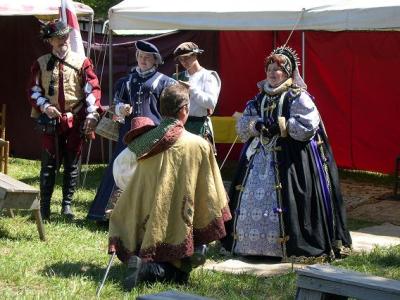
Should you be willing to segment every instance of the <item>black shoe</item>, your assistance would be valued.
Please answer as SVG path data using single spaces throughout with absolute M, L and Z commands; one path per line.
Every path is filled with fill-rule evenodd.
M 126 291 L 130 291 L 140 283 L 143 282 L 151 283 L 156 282 L 160 282 L 164 281 L 168 279 L 166 276 L 166 272 L 164 268 L 161 263 L 151 262 L 143 262 L 140 258 L 136 256 L 132 256 L 128 262 L 128 268 L 129 274 L 125 277 L 123 285 Z
M 186 272 L 179 270 L 178 270 L 175 277 L 174 282 L 181 285 L 184 285 L 188 284 L 190 274 Z
M 204 264 L 206 260 L 207 249 L 208 251 L 207 245 L 204 244 L 197 247 L 195 247 L 193 255 L 190 257 L 191 267 L 194 268 Z
M 66 205 L 62 207 L 61 211 L 61 215 L 67 218 L 73 220 L 75 216 L 70 205 Z
M 133 256 L 129 258 L 128 263 L 128 276 L 125 277 L 123 284 L 124 289 L 127 291 L 131 291 L 138 283 L 139 273 L 141 269 L 142 265 L 142 260 L 137 256 Z

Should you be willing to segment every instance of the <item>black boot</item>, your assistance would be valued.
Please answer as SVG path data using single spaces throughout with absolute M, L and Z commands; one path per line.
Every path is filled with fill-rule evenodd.
M 132 256 L 128 261 L 128 274 L 125 278 L 123 284 L 125 290 L 130 291 L 140 283 L 144 282 L 151 283 L 159 281 L 165 281 L 166 277 L 166 271 L 161 263 L 151 262 L 144 262 L 137 256 Z
M 132 290 L 138 283 L 139 278 L 139 274 L 141 270 L 142 264 L 143 264 L 141 259 L 137 256 L 133 256 L 129 258 L 128 263 L 128 268 L 127 270 L 128 274 L 125 278 L 123 284 L 125 290 L 128 291 Z
M 56 163 L 55 156 L 51 155 L 48 151 L 43 151 L 42 156 L 41 162 L 40 181 L 40 207 L 41 215 L 43 220 L 50 220 L 50 205 L 52 194 L 54 189 L 56 169 Z
M 195 247 L 193 255 L 190 258 L 191 265 L 193 268 L 197 267 L 201 265 L 204 265 L 206 260 L 206 256 L 208 249 L 207 245 L 203 244 L 204 245 L 197 246 Z
M 71 207 L 72 200 L 78 181 L 78 170 L 79 154 L 71 152 L 66 152 L 64 159 L 64 165 L 63 186 L 62 188 L 63 196 L 61 214 L 69 219 L 73 219 L 75 215 L 74 214 Z

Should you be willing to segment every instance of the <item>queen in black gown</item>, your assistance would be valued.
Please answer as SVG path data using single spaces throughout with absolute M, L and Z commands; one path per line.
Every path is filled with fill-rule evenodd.
M 233 219 L 227 226 L 228 236 L 221 241 L 224 248 L 235 254 L 245 256 L 249 255 L 279 257 L 285 260 L 290 257 L 321 257 L 333 258 L 341 255 L 342 251 L 351 247 L 351 238 L 347 229 L 345 208 L 339 184 L 337 168 L 320 115 L 311 95 L 305 90 L 306 86 L 299 75 L 297 57 L 292 49 L 285 47 L 278 47 L 268 56 L 265 63 L 266 79 L 259 83 L 260 93 L 247 103 L 244 112 L 237 125 L 238 135 L 245 143 L 241 156 L 237 173 L 230 189 L 230 207 Z

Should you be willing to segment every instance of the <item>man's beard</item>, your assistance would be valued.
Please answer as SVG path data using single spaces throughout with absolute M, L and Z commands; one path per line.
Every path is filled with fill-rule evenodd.
M 57 56 L 57 57 L 61 59 L 65 58 L 65 57 L 67 54 L 69 49 L 68 45 L 65 45 L 61 47 L 58 49 L 54 49 L 53 47 L 53 54 Z

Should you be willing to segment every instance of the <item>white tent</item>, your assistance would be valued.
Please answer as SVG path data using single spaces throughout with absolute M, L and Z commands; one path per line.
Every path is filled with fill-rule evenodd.
M 4 0 L 0 0 L 0 15 L 3 16 L 28 15 L 43 16 L 54 15 L 58 15 L 61 2 L 60 0 Z M 78 15 L 93 15 L 93 11 L 92 8 L 82 3 L 74 2 L 75 7 Z
M 304 25 L 304 29 L 311 25 L 316 30 L 328 30 L 332 31 L 347 30 L 400 30 L 400 0 L 383 0 L 379 1 L 373 0 L 343 0 L 324 8 L 314 8 L 308 12 Z
M 237 84 L 235 74 L 248 67 L 247 62 L 239 53 L 251 50 L 252 58 L 257 57 L 262 61 L 261 51 L 268 51 L 275 42 L 283 44 L 291 37 L 279 31 L 300 31 L 296 39 L 291 38 L 290 45 L 301 50 L 303 76 L 316 95 L 323 99 L 330 98 L 319 105 L 326 108 L 331 140 L 336 148 L 335 155 L 341 166 L 365 170 L 390 172 L 393 158 L 398 154 L 398 145 L 393 142 L 399 139 L 400 131 L 394 123 L 385 121 L 398 119 L 393 115 L 398 109 L 398 105 L 388 90 L 386 94 L 379 93 L 388 110 L 385 114 L 378 114 L 381 124 L 385 124 L 387 137 L 384 145 L 373 143 L 369 137 L 365 137 L 365 132 L 373 133 L 378 127 L 362 121 L 369 117 L 373 119 L 377 118 L 375 110 L 365 109 L 365 103 L 372 103 L 376 100 L 373 95 L 368 93 L 367 83 L 374 81 L 377 86 L 388 86 L 398 90 L 396 71 L 399 67 L 399 36 L 397 32 L 388 32 L 400 30 L 400 0 L 280 0 L 276 1 L 256 0 L 245 1 L 207 0 L 196 1 L 164 0 L 141 1 L 137 0 L 125 0 L 109 9 L 110 30 L 110 66 L 112 66 L 112 31 L 131 29 L 165 30 L 169 29 L 206 31 L 211 30 L 219 31 L 219 43 L 214 46 L 224 49 L 219 51 L 225 86 Z M 220 100 L 225 99 L 226 106 L 222 102 L 219 109 L 233 107 L 232 100 L 250 91 L 255 87 L 248 85 L 249 79 L 258 69 L 246 76 L 246 82 L 241 82 L 240 89 L 231 92 L 229 87 L 222 91 Z M 389 57 L 392 68 L 385 68 L 384 57 Z M 249 35 L 257 38 L 246 38 L 244 31 L 249 31 Z M 112 74 L 109 78 L 110 91 L 112 89 Z M 266 31 L 259 39 L 258 31 Z M 267 40 L 265 47 L 259 45 Z M 337 89 L 345 85 L 347 89 Z M 260 78 L 251 78 L 255 82 Z M 268 38 L 273 31 L 273 38 Z M 382 148 L 386 154 L 382 155 Z
M 333 31 L 356 30 L 400 30 L 400 0 L 301 0 L 297 1 L 289 0 L 281 0 L 273 2 L 261 0 L 245 1 L 217 1 L 213 0 L 191 1 L 170 0 L 172 1 L 157 0 L 149 1 L 125 0 L 109 9 L 109 27 L 113 33 L 123 30 L 217 30 L 247 30 L 251 31 L 260 30 L 322 30 Z M 112 51 L 110 47 L 110 66 L 112 66 Z M 110 87 L 113 79 L 110 77 Z M 112 43 L 112 37 L 108 42 Z
M 34 16 L 39 19 L 44 20 L 52 20 L 58 16 L 59 16 L 61 7 L 61 0 L 12 0 L 13 1 L 5 0 L 0 0 L 0 15 L 5 17 L 10 16 Z M 93 25 L 94 12 L 92 8 L 85 4 L 78 2 L 73 2 L 77 15 L 84 15 L 89 16 L 90 27 L 88 37 L 88 45 L 87 55 L 90 56 L 90 51 L 92 35 Z
M 260 0 L 252 1 L 239 1 L 241 2 L 208 0 L 196 1 L 182 1 L 174 0 L 168 1 L 158 0 L 148 1 L 126 0 L 109 9 L 110 28 L 113 30 L 130 29 L 178 29 L 201 30 L 291 30 L 298 21 L 297 30 L 327 30 L 331 31 L 352 30 L 371 30 L 380 29 L 391 30 L 400 28 L 400 0 L 320 0 L 316 1 L 310 0 L 282 0 L 273 2 Z

